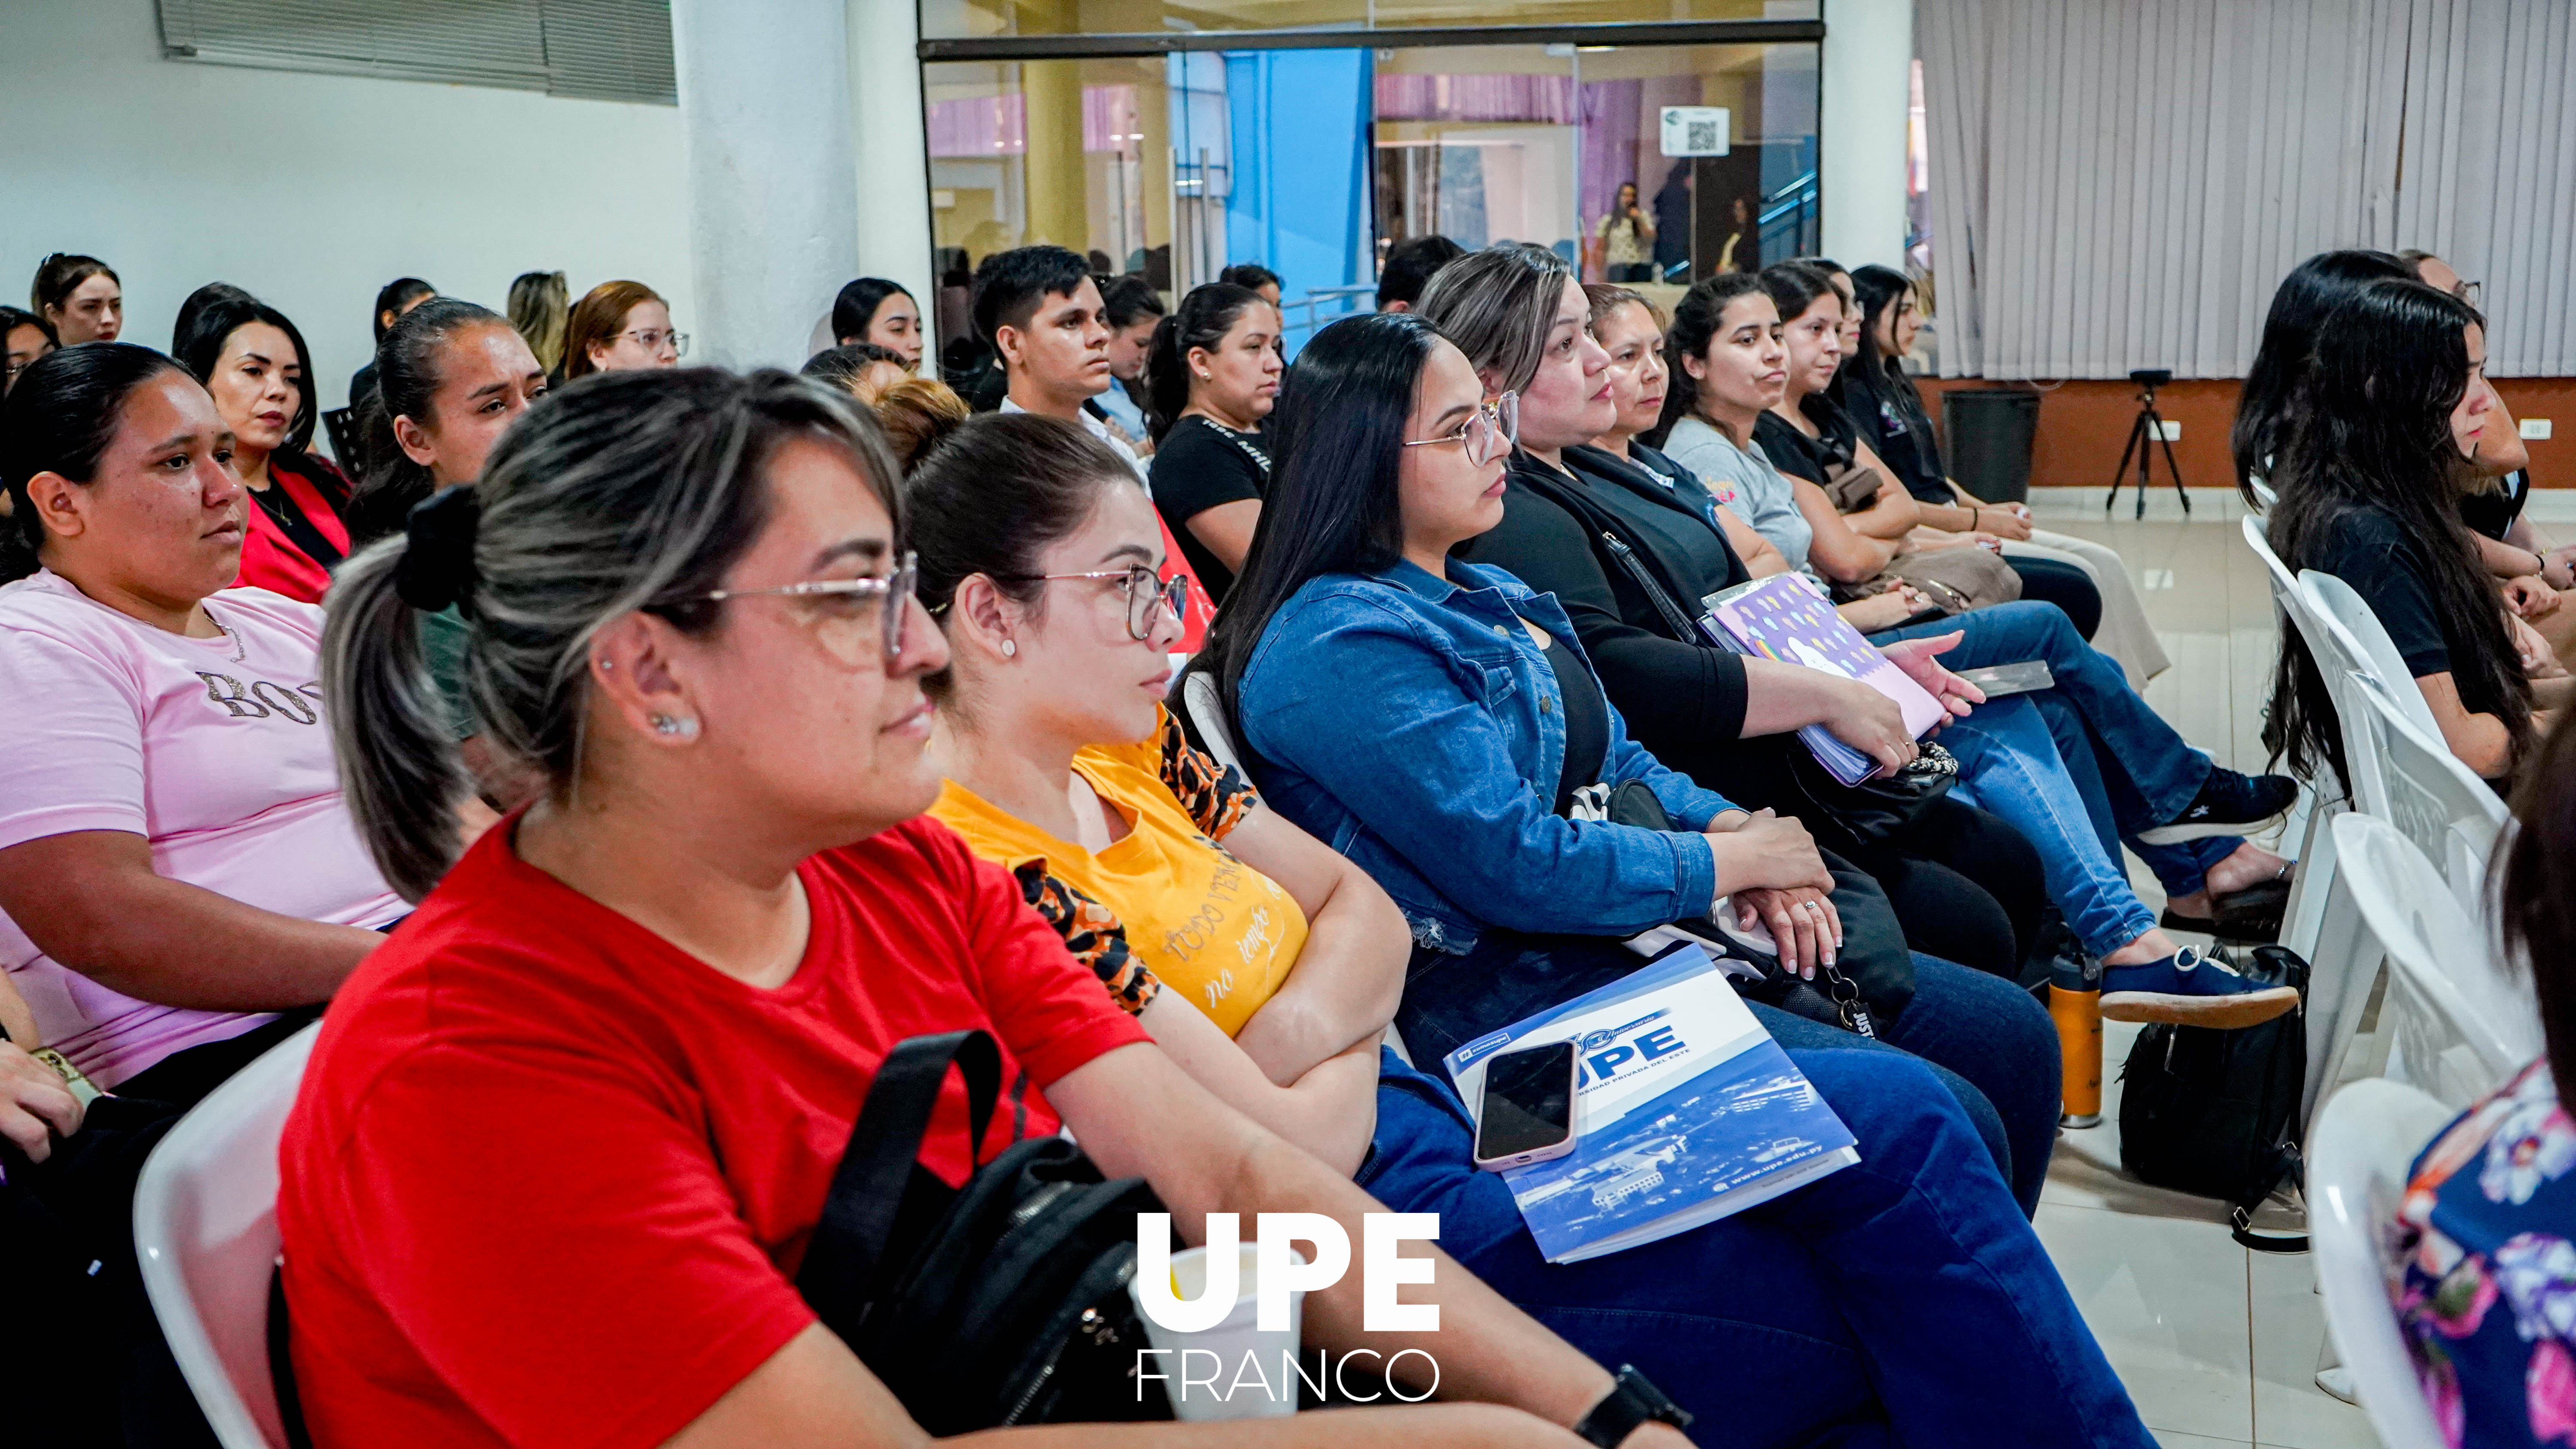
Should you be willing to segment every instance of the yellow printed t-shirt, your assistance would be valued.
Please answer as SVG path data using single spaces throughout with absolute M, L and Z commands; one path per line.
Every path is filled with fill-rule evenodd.
M 1073 767 L 1130 825 L 1128 833 L 1096 855 L 1004 813 L 951 780 L 930 812 L 961 835 L 975 853 L 1015 870 L 1036 857 L 1045 860 L 1045 872 L 1101 904 L 1123 924 L 1128 948 L 1166 988 L 1179 991 L 1232 1036 L 1285 981 L 1305 941 L 1308 926 L 1295 900 L 1268 877 L 1242 863 L 1199 829 L 1162 778 L 1162 745 L 1152 740 L 1132 746 L 1084 749 Z

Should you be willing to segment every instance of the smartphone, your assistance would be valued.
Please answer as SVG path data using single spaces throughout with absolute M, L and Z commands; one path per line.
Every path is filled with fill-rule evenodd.
M 2045 660 L 2030 660 L 2015 663 L 1974 668 L 1957 671 L 1959 677 L 1982 691 L 1990 700 L 2015 694 L 2054 688 L 2053 673 Z
M 1474 1154 L 1477 1169 L 1497 1171 L 1561 1157 L 1571 1152 L 1574 1141 L 1572 1118 L 1576 1086 L 1576 1046 L 1566 1041 L 1503 1053 L 1487 1063 Z

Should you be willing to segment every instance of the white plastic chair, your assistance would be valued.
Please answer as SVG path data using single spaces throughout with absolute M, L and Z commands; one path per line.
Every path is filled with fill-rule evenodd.
M 2364 807 L 2390 822 L 2438 866 L 2465 910 L 2476 915 L 2484 895 L 2489 861 L 2511 816 L 2498 794 L 2455 756 L 2437 734 L 2422 731 L 2391 701 L 2391 691 L 2357 678 L 2349 683 L 2354 702 L 2373 715 L 2379 749 L 2374 772 L 2380 797 Z
M 2354 1082 L 2333 1096 L 2309 1141 L 2307 1188 L 2309 1233 L 2331 1341 L 2351 1375 L 2373 1429 L 2386 1449 L 2444 1449 L 2445 1441 L 2422 1394 L 2388 1294 L 2389 1266 L 2382 1256 L 2383 1233 L 2394 1217 L 2412 1159 L 2455 1114 L 2453 1109 L 2405 1084 L 2380 1080 Z
M 2250 519 L 2261 519 L 2277 502 L 2277 496 L 2274 489 L 2264 482 L 2248 477 L 2248 487 L 2256 499 L 2255 511 L 2246 515 Z
M 270 1280 L 281 1249 L 275 1207 L 279 1183 L 278 1152 L 283 1126 L 317 1034 L 318 1022 L 265 1053 L 211 1093 L 174 1126 L 150 1155 L 137 1181 L 135 1231 L 141 1277 L 176 1361 L 224 1449 L 283 1449 L 286 1440 L 270 1376 L 267 1337 Z
M 2296 868 L 2279 939 L 2281 945 L 2313 961 L 2334 873 L 2331 821 L 2349 805 L 2330 773 L 2322 779 L 2302 781 L 2302 797 L 2296 829 L 2285 830 L 2284 838 L 2297 837 Z M 2250 515 L 2241 520 L 2241 531 L 2248 545 L 2265 566 L 2281 630 L 2311 640 L 2322 631 L 2299 587 L 2297 578 L 2270 549 L 2261 518 Z
M 2354 812 L 2336 820 L 2338 877 L 2319 959 L 2313 963 L 2308 1008 L 2309 1079 L 2303 1109 L 2313 1135 L 2320 1100 L 2340 1077 L 2377 969 L 2383 959 L 2391 972 L 2381 1023 L 2392 1039 L 2389 1076 L 2413 1082 L 2456 1110 L 2497 1087 L 2544 1049 L 2537 1007 L 2524 984 L 2500 965 L 2480 924 L 2463 909 L 2428 858 L 2385 820 Z
M 2327 680 L 2338 680 L 2345 671 L 2361 672 L 2379 682 L 2398 711 L 2428 737 L 2441 740 L 2439 726 L 2388 632 L 2359 593 L 2339 577 L 2312 569 L 2299 572 L 2297 589 L 2323 630 L 2326 647 L 2339 654 L 2332 662 L 2319 652 L 2319 639 L 2309 635 L 2311 651 Z

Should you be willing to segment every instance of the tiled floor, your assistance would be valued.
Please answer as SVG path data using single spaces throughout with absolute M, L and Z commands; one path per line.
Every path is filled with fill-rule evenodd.
M 2167 1449 L 2373 1449 L 2377 1442 L 2361 1412 L 2315 1388 L 2323 1322 L 2307 1256 L 2253 1253 L 2232 1241 L 2221 1203 L 2140 1185 L 2118 1169 L 2116 1077 L 2137 1027 L 2106 1024 L 2104 1124 L 2062 1134 L 2036 1224 L 2070 1289 L 2152 1430 Z M 2195 489 L 2188 521 L 2170 490 L 2151 499 L 2145 521 L 2132 521 L 2129 497 L 2106 523 L 2099 490 L 2046 490 L 2032 504 L 2043 526 L 2107 543 L 2120 551 L 2175 664 L 2148 691 L 2149 702 L 2223 765 L 2261 770 L 2260 720 L 2276 646 L 2272 609 L 2262 569 L 2242 542 L 2233 496 Z M 2298 1229 L 2296 1210 L 2277 1203 L 2255 1225 Z M 2142 891 L 2156 905 L 2154 882 L 2131 862 Z

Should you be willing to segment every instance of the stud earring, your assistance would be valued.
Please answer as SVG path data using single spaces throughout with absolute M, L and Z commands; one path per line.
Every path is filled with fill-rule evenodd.
M 1001 652 L 1006 657 L 1014 657 L 1016 653 L 1016 642 L 1006 638 L 1001 644 Z
M 678 738 L 693 738 L 698 731 L 698 723 L 694 718 L 678 717 L 656 713 L 649 718 L 655 733 Z

